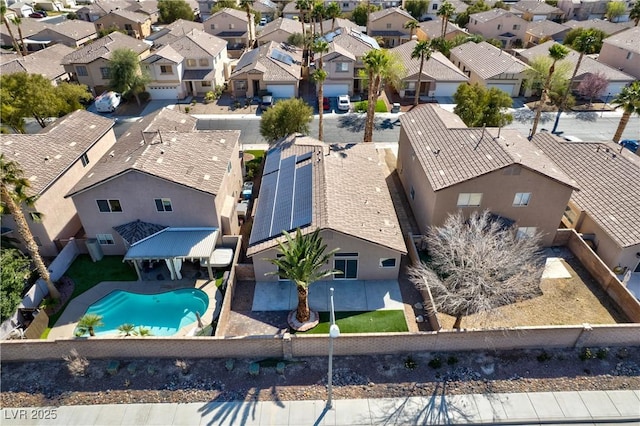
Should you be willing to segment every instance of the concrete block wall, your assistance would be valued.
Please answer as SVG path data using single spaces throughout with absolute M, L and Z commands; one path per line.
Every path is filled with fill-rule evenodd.
M 236 276 L 236 266 L 232 267 L 227 280 L 225 294 L 222 304 L 220 313 L 218 317 L 218 323 L 215 332 L 215 336 L 224 336 L 224 334 L 230 313 L 232 300 L 235 293 L 235 285 L 237 280 Z M 242 236 L 223 236 L 223 246 L 234 248 L 234 256 L 231 265 L 237 265 L 240 255 L 242 244 Z

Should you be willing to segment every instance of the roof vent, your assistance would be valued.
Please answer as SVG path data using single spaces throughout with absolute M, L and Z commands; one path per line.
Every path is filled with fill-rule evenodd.
M 45 156 L 44 159 L 45 162 L 50 160 L 50 157 L 49 156 Z

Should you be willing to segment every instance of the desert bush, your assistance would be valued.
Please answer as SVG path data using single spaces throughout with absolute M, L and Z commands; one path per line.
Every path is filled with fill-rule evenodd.
M 438 369 L 442 367 L 442 362 L 440 358 L 439 357 L 435 357 L 431 359 L 428 364 L 429 366 L 430 367 L 434 369 Z
M 405 358 L 404 363 L 405 368 L 410 369 L 408 370 L 413 370 L 417 368 L 417 363 L 411 356 L 407 356 L 409 357 Z
M 73 377 L 84 377 L 87 373 L 89 362 L 86 358 L 80 356 L 76 349 L 72 349 L 69 355 L 63 357 L 69 372 Z

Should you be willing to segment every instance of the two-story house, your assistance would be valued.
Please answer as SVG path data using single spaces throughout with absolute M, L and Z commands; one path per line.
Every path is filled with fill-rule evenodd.
M 442 226 L 449 215 L 462 211 L 466 217 L 473 212 L 487 210 L 515 226 L 519 235 L 524 236 L 538 232 L 543 234 L 542 244 L 549 247 L 552 243 L 569 200 L 577 185 L 544 151 L 528 141 L 527 137 L 514 130 L 491 128 L 467 128 L 458 116 L 434 104 L 420 106 L 400 117 L 401 125 L 398 149 L 397 169 L 408 200 L 421 231 L 425 234 L 430 226 Z
M 442 20 L 440 19 L 420 22 L 416 32 L 418 40 L 431 40 L 442 36 Z M 447 25 L 444 37 L 447 40 L 452 40 L 459 35 L 468 35 L 465 29 L 459 27 L 450 21 Z
M 29 38 L 30 44 L 39 42 L 41 43 L 54 44 L 59 43 L 73 48 L 77 48 L 85 45 L 96 39 L 98 35 L 94 25 L 85 21 L 75 20 L 67 20 L 54 24 L 46 24 L 45 28 L 35 34 Z
M 510 5 L 510 11 L 528 21 L 532 21 L 534 22 L 548 20 L 558 22 L 562 22 L 565 13 L 560 9 L 544 2 L 540 2 L 536 0 L 521 0 Z
M 98 31 L 111 29 L 115 28 L 126 33 L 129 36 L 139 39 L 143 39 L 147 37 L 151 34 L 151 18 L 147 15 L 141 13 L 124 10 L 114 10 L 109 13 L 99 18 L 94 22 L 95 26 Z
M 529 47 L 537 45 L 547 40 L 552 40 L 556 42 L 562 42 L 569 30 L 565 25 L 549 20 L 543 20 L 531 23 L 526 32 L 525 37 L 525 47 Z
M 251 13 L 251 20 L 248 20 L 246 12 L 235 9 L 227 8 L 223 8 L 209 17 L 204 23 L 204 30 L 208 33 L 227 41 L 227 50 L 229 57 L 235 59 L 239 58 L 245 49 L 252 46 L 255 39 L 255 32 L 254 15 Z
M 394 6 L 393 8 L 383 9 L 369 14 L 369 22 L 367 30 L 367 34 L 372 37 L 383 40 L 383 44 L 385 48 L 391 48 L 408 41 L 411 37 L 410 30 L 404 27 L 407 22 L 416 20 L 410 14 L 403 9 Z
M 627 7 L 628 11 L 633 2 L 627 2 L 623 0 L 559 0 L 557 6 L 559 8 L 564 11 L 566 19 L 584 20 L 599 19 L 603 19 L 607 12 L 607 6 L 610 1 L 622 1 Z M 617 20 L 621 22 L 629 20 L 628 12 Z
M 610 36 L 626 30 L 634 25 L 629 22 L 623 22 L 617 23 L 601 19 L 577 20 L 573 19 L 565 22 L 562 25 L 566 27 L 570 30 L 581 28 L 586 30 L 589 29 L 594 29 L 602 31 L 605 34 Z
M 6 158 L 17 163 L 30 183 L 27 195 L 38 197 L 33 207 L 22 207 L 27 221 L 42 256 L 55 257 L 66 240 L 82 233 L 82 226 L 73 203 L 63 197 L 98 161 L 114 144 L 116 140 L 113 130 L 114 121 L 83 110 L 78 110 L 59 119 L 36 134 L 4 134 L 2 151 Z M 10 215 L 4 215 L 2 219 L 2 227 L 11 229 L 13 236 L 19 239 L 14 222 Z
M 164 46 L 169 44 L 177 39 L 194 30 L 204 31 L 204 25 L 200 22 L 191 21 L 179 19 L 165 26 L 159 30 L 154 32 L 144 40 L 152 44 L 152 49 L 156 50 Z
M 241 131 L 201 131 L 195 130 L 197 120 L 189 115 L 168 109 L 164 109 L 145 117 L 139 122 L 135 123 L 97 163 L 65 196 L 73 201 L 87 238 L 96 238 L 105 255 L 122 255 L 127 251 L 129 242 L 117 231 L 136 221 L 168 227 L 216 227 L 224 234 L 236 234 L 239 228 L 235 209 L 242 184 L 242 173 L 241 156 L 238 142 Z
M 441 17 L 436 14 L 440 8 L 445 1 L 453 5 L 454 9 L 454 13 L 450 18 L 453 22 L 459 14 L 465 12 L 469 5 L 461 0 L 433 0 L 429 2 L 429 11 L 418 20 L 429 19 L 434 20 L 441 21 Z
M 286 43 L 291 35 L 298 33 L 298 34 L 302 34 L 302 27 L 300 22 L 295 20 L 281 17 L 270 22 L 264 26 L 258 35 L 257 39 L 258 45 L 263 45 L 271 42 L 282 43 Z
M 61 63 L 63 57 L 72 52 L 72 48 L 61 44 L 57 44 L 23 57 L 19 55 L 15 55 L 14 59 L 7 61 L 2 61 L 0 68 L 0 74 L 5 75 L 22 72 L 30 74 L 39 74 L 51 81 L 54 86 L 60 82 L 69 80 L 70 76 Z
M 598 61 L 629 74 L 634 76 L 636 79 L 640 79 L 640 27 L 635 27 L 611 36 L 605 39 L 599 56 Z
M 107 89 L 110 78 L 110 58 L 113 52 L 118 49 L 130 49 L 134 51 L 140 59 L 144 59 L 149 53 L 150 48 L 149 44 L 118 32 L 113 32 L 65 56 L 62 61 L 64 67 L 73 77 L 78 83 L 87 85 L 94 95 L 98 95 Z
M 147 84 L 146 89 L 153 99 L 182 99 L 189 95 L 196 96 L 202 96 L 217 86 L 224 84 L 226 69 L 229 61 L 226 50 L 226 41 L 201 31 L 193 30 L 185 35 L 172 41 L 167 45 L 157 50 L 141 61 L 141 66 L 150 77 L 151 81 Z
M 500 41 L 504 48 L 511 48 L 524 42 L 525 36 L 529 23 L 515 13 L 498 8 L 483 12 L 481 12 L 470 15 L 467 27 L 470 33 L 482 35 L 485 39 L 496 39 Z

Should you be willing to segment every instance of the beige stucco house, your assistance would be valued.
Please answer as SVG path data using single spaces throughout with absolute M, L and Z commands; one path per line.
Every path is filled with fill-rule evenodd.
M 478 83 L 488 88 L 496 88 L 504 91 L 513 97 L 520 96 L 523 82 L 526 77 L 526 70 L 530 68 L 527 64 L 502 50 L 484 41 L 480 43 L 468 42 L 451 50 L 450 60 L 469 77 L 469 83 Z
M 375 38 L 381 38 L 385 48 L 392 48 L 398 45 L 409 41 L 411 37 L 409 29 L 405 29 L 404 26 L 408 21 L 416 20 L 405 10 L 397 7 L 394 7 L 373 12 L 369 14 L 369 24 L 367 30 L 368 35 Z
M 627 7 L 627 12 L 633 3 L 631 2 L 625 2 L 622 0 L 559 0 L 557 6 L 559 8 L 565 12 L 566 19 L 575 19 L 581 21 L 595 19 L 602 19 L 605 17 L 607 10 L 607 6 L 610 1 L 622 1 Z M 621 22 L 629 20 L 628 12 L 617 20 Z
M 526 32 L 525 37 L 525 47 L 531 47 L 540 44 L 545 41 L 552 40 L 556 42 L 562 42 L 569 30 L 566 26 L 550 20 L 543 20 L 531 23 Z
M 95 26 L 98 31 L 111 29 L 112 28 L 117 28 L 118 30 L 125 31 L 127 35 L 139 39 L 143 39 L 147 37 L 151 34 L 151 18 L 147 15 L 141 13 L 124 10 L 114 10 L 109 13 L 101 17 L 94 22 Z
M 114 144 L 113 120 L 101 117 L 83 110 L 79 110 L 59 119 L 36 134 L 14 134 L 2 135 L 2 151 L 8 160 L 17 162 L 31 185 L 27 195 L 38 197 L 33 208 L 24 207 L 25 217 L 43 256 L 55 257 L 68 238 L 76 237 L 81 231 L 82 226 L 73 203 L 64 196 L 98 161 Z M 13 230 L 12 236 L 19 239 L 14 223 L 10 215 L 4 215 L 2 219 L 2 226 Z M 41 221 L 34 220 L 36 212 L 41 214 Z
M 467 216 L 473 212 L 488 210 L 492 213 L 515 223 L 519 234 L 526 235 L 538 232 L 543 234 L 542 244 L 548 247 L 552 243 L 569 199 L 576 188 L 576 183 L 540 149 L 530 143 L 525 136 L 514 130 L 497 129 L 467 128 L 459 117 L 435 105 L 422 105 L 401 116 L 401 131 L 399 139 L 397 169 L 408 200 L 421 231 L 426 232 L 429 226 L 441 226 L 449 215 L 461 211 Z
M 261 30 L 257 38 L 258 45 L 263 45 L 272 41 L 278 43 L 286 43 L 291 35 L 298 33 L 298 34 L 302 34 L 302 24 L 298 21 L 291 19 L 280 17 L 266 24 Z
M 402 255 L 406 253 L 406 247 L 376 149 L 372 144 L 328 145 L 304 136 L 291 136 L 271 149 L 267 154 L 247 255 L 252 258 L 256 280 L 279 280 L 278 275 L 265 277 L 265 273 L 277 271 L 276 267 L 264 259 L 274 258 L 278 255 L 277 242 L 283 240 L 282 231 L 294 231 L 299 228 L 305 234 L 320 229 L 320 234 L 328 250 L 339 249 L 332 257 L 329 266 L 342 272 L 327 279 L 332 281 L 353 280 L 386 280 L 397 279 Z
M 595 142 L 570 143 L 541 131 L 532 140 L 533 144 L 544 152 L 556 164 L 564 170 L 581 190 L 573 193 L 566 209 L 562 222 L 564 226 L 575 229 L 584 239 L 592 242 L 593 250 L 611 270 L 620 267 L 622 275 L 628 270 L 640 273 L 640 229 L 638 220 L 640 211 L 640 157 L 612 142 L 607 143 Z
M 605 39 L 599 56 L 598 61 L 631 75 L 640 80 L 640 27 L 634 27 L 627 30 L 611 36 Z
M 440 21 L 442 19 L 436 14 L 442 5 L 446 1 L 453 5 L 455 11 L 450 20 L 455 20 L 457 16 L 467 10 L 469 5 L 461 0 L 433 0 L 429 2 L 429 9 L 425 16 L 422 17 L 430 18 L 434 20 Z
M 56 43 L 65 45 L 73 48 L 77 48 L 85 45 L 96 39 L 98 35 L 94 25 L 85 21 L 75 20 L 68 20 L 53 24 L 46 24 L 45 28 L 30 37 L 30 41 L 54 44 Z
M 540 2 L 536 0 L 521 0 L 510 5 L 510 11 L 526 20 L 535 22 L 547 20 L 561 22 L 564 16 L 564 12 L 560 9 L 544 2 Z
M 150 46 L 145 42 L 117 32 L 114 32 L 106 36 L 65 56 L 62 62 L 65 68 L 73 77 L 78 83 L 87 85 L 94 95 L 98 95 L 107 89 L 110 77 L 109 63 L 112 52 L 118 49 L 130 49 L 137 53 L 140 59 L 144 59 L 149 54 Z
M 470 33 L 482 35 L 485 39 L 496 39 L 500 41 L 504 48 L 511 48 L 518 44 L 518 41 L 523 44 L 525 37 L 525 33 L 530 23 L 514 13 L 499 8 L 470 15 L 467 27 Z
M 167 45 L 159 49 L 141 61 L 141 66 L 149 76 L 151 80 L 146 86 L 146 91 L 151 95 L 151 99 L 182 99 L 189 95 L 196 96 L 202 96 L 216 87 L 224 84 L 229 61 L 226 50 L 226 41 L 202 31 L 194 30 L 174 40 Z
M 39 74 L 51 81 L 54 86 L 60 82 L 70 80 L 70 75 L 61 64 L 62 58 L 73 51 L 73 49 L 62 44 L 57 44 L 42 50 L 40 50 L 24 57 L 14 54 L 12 60 L 2 62 L 0 66 L 0 75 L 5 75 L 22 72 L 30 74 Z
M 227 51 L 230 58 L 236 59 L 240 57 L 245 49 L 252 46 L 255 39 L 255 32 L 254 15 L 251 13 L 251 21 L 247 20 L 246 12 L 240 10 L 228 8 L 223 8 L 209 17 L 203 24 L 206 32 L 227 41 Z
M 197 120 L 189 115 L 168 109 L 164 109 L 145 117 L 139 122 L 132 125 L 111 150 L 99 160 L 90 173 L 86 174 L 66 195 L 75 205 L 87 237 L 96 238 L 105 255 L 118 255 L 126 253 L 128 244 L 114 228 L 139 221 L 164 227 L 215 227 L 225 234 L 236 234 L 239 229 L 235 208 L 242 184 L 242 172 L 241 157 L 238 144 L 240 131 L 195 131 Z
M 428 21 L 420 22 L 419 27 L 416 32 L 418 40 L 429 40 L 441 37 L 442 33 L 442 23 L 441 19 Z M 469 35 L 466 31 L 455 24 L 451 22 L 449 22 L 446 29 L 445 40 L 453 40 L 457 35 Z

